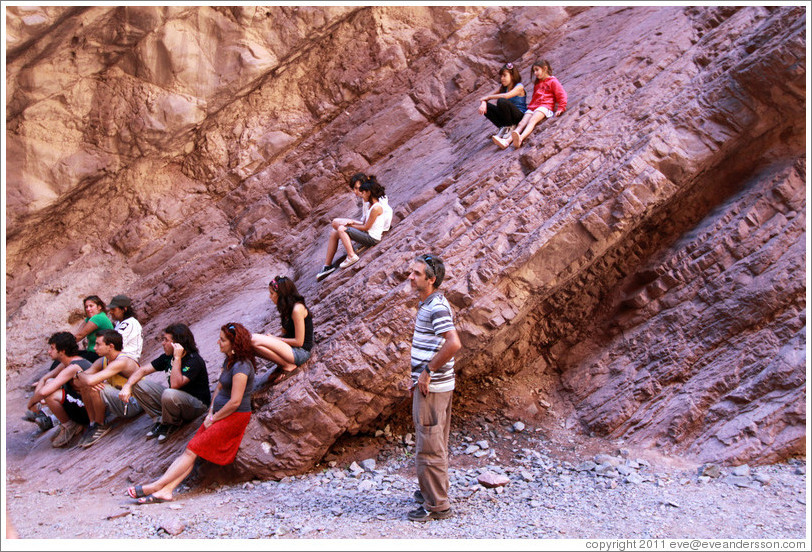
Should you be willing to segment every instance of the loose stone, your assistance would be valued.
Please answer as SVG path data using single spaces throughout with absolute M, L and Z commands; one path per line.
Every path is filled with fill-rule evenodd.
M 732 475 L 745 477 L 750 475 L 750 466 L 746 465 L 741 465 L 734 467 L 732 471 L 731 470 Z
M 508 484 L 510 480 L 507 476 L 489 471 L 486 471 L 480 475 L 477 479 L 478 482 L 485 487 L 491 488 L 500 487 Z

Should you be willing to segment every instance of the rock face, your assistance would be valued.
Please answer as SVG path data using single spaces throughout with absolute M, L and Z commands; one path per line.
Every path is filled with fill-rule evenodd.
M 461 400 L 480 394 L 479 381 L 495 375 L 553 380 L 555 392 L 538 399 L 570 413 L 574 428 L 709 461 L 761 464 L 801 453 L 805 450 L 805 10 L 800 7 L 517 7 L 132 7 L 7 7 L 7 354 L 9 389 L 18 391 L 42 369 L 45 337 L 78 321 L 85 294 L 133 296 L 148 339 L 175 319 L 190 323 L 210 367 L 220 366 L 216 328 L 237 319 L 254 331 L 279 332 L 277 314 L 266 298 L 266 282 L 276 273 L 293 277 L 315 314 L 317 346 L 304 371 L 255 397 L 255 414 L 231 473 L 237 477 L 276 478 L 310 469 L 341 435 L 374 429 L 407 401 L 409 344 L 417 302 L 404 284 L 410 260 L 428 250 L 447 260 L 446 294 L 455 309 L 464 348 L 458 358 Z M 489 141 L 494 129 L 476 110 L 478 98 L 496 88 L 495 72 L 506 60 L 518 65 L 529 90 L 530 64 L 547 58 L 570 96 L 566 114 L 542 123 L 519 150 L 500 151 Z M 396 212 L 392 230 L 355 265 L 317 284 L 330 218 L 355 214 L 345 183 L 358 170 L 378 175 Z M 131 454 L 117 454 L 133 429 L 93 446 L 113 475 L 129 469 Z M 138 472 L 164 469 L 170 452 L 138 458 Z M 154 339 L 145 348 L 145 360 L 159 353 Z M 64 470 L 86 470 L 76 461 Z

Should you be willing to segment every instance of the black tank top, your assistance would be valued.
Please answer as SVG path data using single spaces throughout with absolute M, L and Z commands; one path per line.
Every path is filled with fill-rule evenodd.
M 304 341 L 302 348 L 307 351 L 311 351 L 313 344 L 313 324 L 311 312 L 307 309 L 308 314 L 305 319 L 305 334 Z M 291 318 L 283 321 L 283 328 L 285 332 L 284 338 L 295 338 L 295 327 L 294 322 Z M 303 303 L 296 303 L 301 304 L 307 308 Z

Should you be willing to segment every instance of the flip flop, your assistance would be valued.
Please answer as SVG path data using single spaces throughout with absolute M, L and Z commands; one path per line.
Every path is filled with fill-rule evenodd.
M 148 504 L 170 502 L 174 499 L 167 499 L 161 498 L 152 494 L 147 496 L 140 498 L 135 502 L 140 505 Z
M 127 489 L 127 493 L 131 498 L 136 499 L 146 496 L 146 495 L 143 491 L 142 485 L 136 485 Z

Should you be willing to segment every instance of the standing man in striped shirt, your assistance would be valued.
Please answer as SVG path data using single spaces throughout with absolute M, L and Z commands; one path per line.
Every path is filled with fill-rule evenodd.
M 454 324 L 450 305 L 441 292 L 437 291 L 444 278 L 445 270 L 443 260 L 436 256 L 425 254 L 417 257 L 413 263 L 408 277 L 411 288 L 420 298 L 411 349 L 411 365 L 413 384 L 413 415 L 416 431 L 416 471 L 420 489 L 414 493 L 415 499 L 423 505 L 408 513 L 408 519 L 422 522 L 450 517 L 452 512 L 448 497 L 449 480 L 448 473 L 448 450 L 452 397 L 455 384 L 453 355 L 462 347 Z

